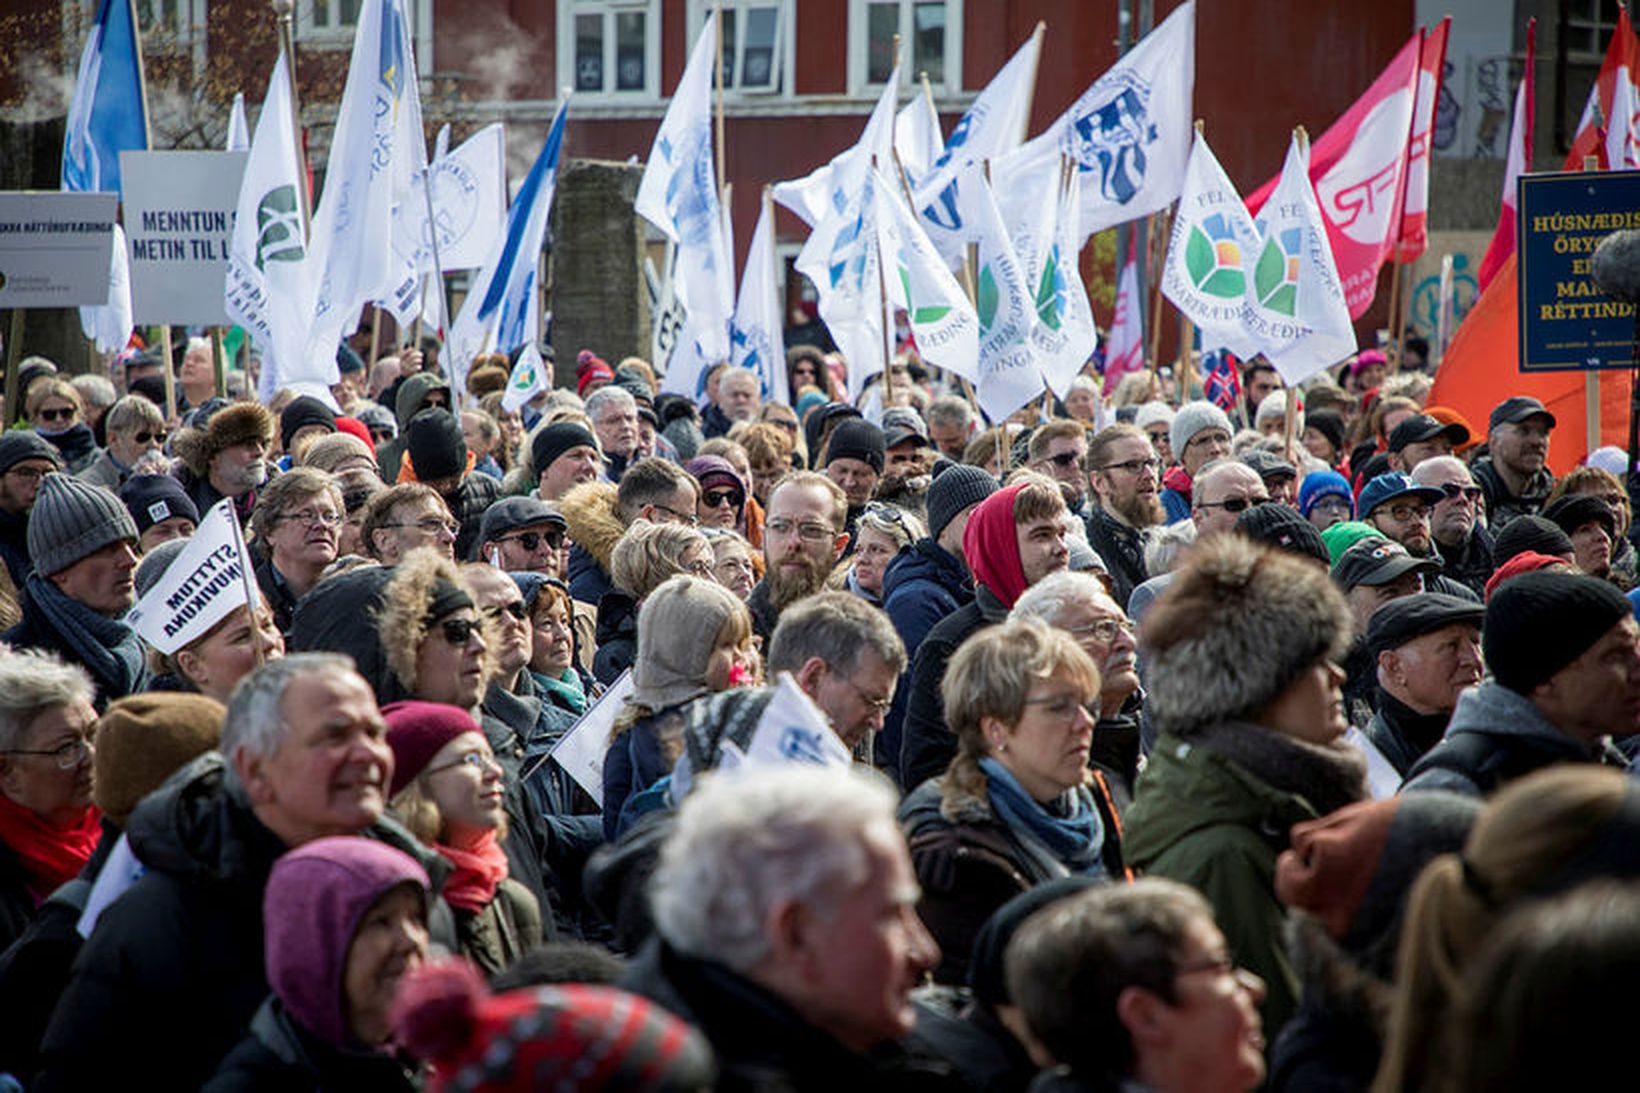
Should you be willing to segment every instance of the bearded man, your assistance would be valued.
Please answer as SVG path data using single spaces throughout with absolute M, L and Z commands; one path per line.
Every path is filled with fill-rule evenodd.
M 767 646 L 783 609 L 824 589 L 827 577 L 849 543 L 846 524 L 849 503 L 842 489 L 822 473 L 803 471 L 785 476 L 770 494 L 764 526 L 765 575 L 746 600 L 755 628 Z
M 1113 583 L 1112 593 L 1118 605 L 1126 604 L 1134 588 L 1149 577 L 1144 559 L 1142 530 L 1165 523 L 1165 510 L 1159 495 L 1160 462 L 1146 434 L 1134 425 L 1116 423 L 1099 432 L 1088 446 L 1089 486 L 1096 502 L 1086 520 L 1088 543 L 1107 565 Z

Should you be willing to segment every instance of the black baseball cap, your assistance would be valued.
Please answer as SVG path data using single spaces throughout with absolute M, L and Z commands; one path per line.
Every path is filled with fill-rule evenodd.
M 1461 624 L 1473 626 L 1479 632 L 1485 616 L 1485 608 L 1483 604 L 1444 593 L 1426 592 L 1398 598 L 1380 608 L 1373 614 L 1367 630 L 1367 647 L 1374 658 L 1380 652 L 1395 649 L 1414 639 L 1452 625 Z
M 1556 420 L 1540 401 L 1534 398 L 1523 396 L 1515 396 L 1504 400 L 1493 409 L 1489 418 L 1489 429 L 1504 423 L 1519 423 L 1535 416 L 1542 416 L 1546 418 L 1551 429 L 1556 426 Z
M 1399 452 L 1409 444 L 1426 442 L 1444 434 L 1455 448 L 1460 447 L 1470 439 L 1469 431 L 1460 422 L 1444 423 L 1427 414 L 1411 415 L 1397 425 L 1390 434 L 1387 446 L 1389 452 Z
M 1432 559 L 1413 556 L 1399 542 L 1370 535 L 1350 546 L 1332 567 L 1332 578 L 1346 592 L 1360 585 L 1379 586 L 1389 583 L 1408 573 L 1417 572 L 1427 575 L 1439 573 L 1440 563 Z

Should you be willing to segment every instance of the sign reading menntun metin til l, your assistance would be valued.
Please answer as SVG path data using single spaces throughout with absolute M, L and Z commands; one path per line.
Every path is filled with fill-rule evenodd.
M 126 152 L 121 153 L 124 227 L 128 245 L 133 318 L 136 322 L 210 326 L 226 324 L 224 281 L 240 183 L 247 152 L 202 151 Z
M 1517 185 L 1518 308 L 1520 328 L 1520 370 L 1524 372 L 1630 368 L 1633 364 L 1635 307 L 1603 294 L 1591 275 L 1591 259 L 1596 246 L 1613 231 L 1640 227 L 1640 172 L 1566 172 L 1521 175 Z

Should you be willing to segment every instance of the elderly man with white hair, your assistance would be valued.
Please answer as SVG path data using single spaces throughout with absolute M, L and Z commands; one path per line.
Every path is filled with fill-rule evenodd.
M 715 774 L 684 800 L 650 887 L 657 936 L 631 966 L 622 985 L 658 1002 L 698 1027 L 712 1044 L 720 1067 L 720 1089 L 850 1090 L 903 1089 L 916 1070 L 917 1088 L 944 1088 L 897 1043 L 917 1022 L 910 992 L 938 960 L 940 952 L 915 912 L 919 892 L 906 847 L 894 820 L 895 796 L 887 784 L 866 773 L 797 764 Z
M 732 366 L 721 369 L 717 380 L 714 398 L 702 414 L 702 433 L 708 439 L 724 436 L 736 422 L 756 422 L 761 406 L 761 384 L 756 374 L 749 369 Z
M 635 453 L 639 443 L 639 420 L 636 400 L 626 389 L 611 385 L 599 389 L 587 397 L 584 411 L 591 421 L 606 462 L 606 476 L 609 481 L 619 481 L 629 462 L 640 457 Z

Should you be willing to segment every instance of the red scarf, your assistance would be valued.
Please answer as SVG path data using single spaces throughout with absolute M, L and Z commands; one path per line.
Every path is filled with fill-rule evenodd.
M 79 818 L 62 829 L 54 826 L 46 818 L 0 794 L 0 842 L 18 859 L 27 878 L 27 887 L 37 906 L 59 887 L 80 873 L 97 845 L 101 835 L 100 812 L 93 806 L 87 806 Z
M 508 862 L 494 831 L 490 831 L 472 846 L 460 848 L 442 843 L 435 844 L 435 849 L 456 867 L 442 888 L 441 894 L 451 906 L 476 914 L 493 901 L 500 882 L 508 877 Z
M 1016 484 L 997 491 L 980 503 L 971 515 L 964 534 L 963 553 L 977 583 L 984 586 L 1009 608 L 1026 588 L 1013 513 L 1015 498 L 1024 486 Z

